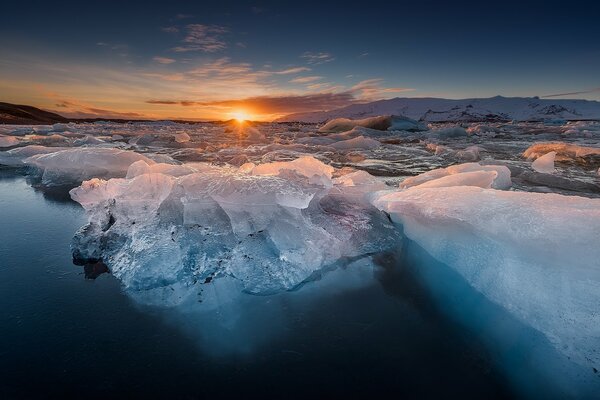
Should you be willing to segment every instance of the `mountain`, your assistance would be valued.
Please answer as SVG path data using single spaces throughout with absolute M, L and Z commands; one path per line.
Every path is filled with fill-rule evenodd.
M 24 105 L 17 105 L 8 103 L 0 102 L 0 124 L 34 125 L 35 124 L 51 124 L 63 122 L 68 122 L 68 119 L 57 114 L 39 109 L 35 107 Z
M 506 121 L 534 121 L 558 119 L 573 120 L 600 119 L 600 102 L 585 100 L 552 100 L 535 97 L 530 98 L 516 97 L 509 98 L 500 96 L 488 98 L 478 98 L 457 100 L 437 98 L 396 98 L 352 105 L 330 111 L 298 113 L 288 115 L 277 120 L 279 122 L 301 121 L 306 122 L 324 122 L 331 119 L 343 117 L 355 119 L 381 115 L 401 115 L 421 121 L 432 122 L 461 122 Z

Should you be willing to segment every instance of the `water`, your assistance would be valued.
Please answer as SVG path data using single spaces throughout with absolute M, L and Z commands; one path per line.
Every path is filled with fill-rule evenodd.
M 383 254 L 375 258 L 375 265 L 366 259 L 356 261 L 294 291 L 274 296 L 241 295 L 237 302 L 214 309 L 143 307 L 122 291 L 117 281 L 109 274 L 102 274 L 95 280 L 86 280 L 82 268 L 72 265 L 69 243 L 74 232 L 86 222 L 83 210 L 59 192 L 51 194 L 36 191 L 20 176 L 4 170 L 0 176 L 0 365 L 0 398 L 77 396 L 96 397 L 133 395 L 154 398 L 179 398 L 251 396 L 300 398 L 308 396 L 363 397 L 428 397 L 505 398 L 514 396 L 497 364 L 477 336 L 445 316 L 429 293 L 410 272 Z

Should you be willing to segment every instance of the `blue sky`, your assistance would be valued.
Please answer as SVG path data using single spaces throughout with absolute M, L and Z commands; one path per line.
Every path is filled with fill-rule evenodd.
M 401 96 L 429 96 L 453 98 L 496 96 L 539 96 L 571 93 L 561 98 L 600 99 L 600 27 L 597 21 L 600 5 L 580 2 L 477 2 L 366 2 L 342 5 L 324 2 L 195 2 L 174 0 L 161 2 L 11 2 L 4 5 L 0 20 L 0 100 L 30 104 L 75 116 L 119 116 L 165 118 L 222 118 L 241 109 L 258 118 L 268 119 L 289 112 L 333 108 L 354 102 Z

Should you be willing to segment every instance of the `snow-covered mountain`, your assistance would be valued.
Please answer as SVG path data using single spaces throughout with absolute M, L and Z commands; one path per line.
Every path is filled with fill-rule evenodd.
M 280 122 L 292 121 L 315 122 L 322 122 L 335 118 L 345 117 L 354 119 L 382 115 L 401 115 L 421 121 L 433 122 L 454 121 L 470 122 L 483 121 L 536 121 L 553 119 L 572 120 L 600 119 L 600 102 L 585 100 L 562 100 L 516 97 L 509 98 L 500 96 L 495 97 L 454 100 L 438 98 L 396 98 L 352 105 L 330 111 L 298 113 L 288 115 L 279 119 Z

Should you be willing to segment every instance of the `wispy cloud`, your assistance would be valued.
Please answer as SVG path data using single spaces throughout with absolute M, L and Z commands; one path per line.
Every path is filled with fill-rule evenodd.
M 161 31 L 168 33 L 177 33 L 179 32 L 179 28 L 174 26 L 170 26 L 168 27 L 163 27 L 162 26 Z
M 46 96 L 56 98 L 58 102 L 54 106 L 63 109 L 59 112 L 64 116 L 72 118 L 132 118 L 137 119 L 144 118 L 144 115 L 134 112 L 121 112 L 113 110 L 101 108 L 85 103 L 76 100 L 61 98 L 55 93 L 45 93 Z
M 323 78 L 324 77 L 318 76 L 306 76 L 302 77 L 298 77 L 291 80 L 289 81 L 292 83 L 309 83 L 317 81 Z
M 295 74 L 303 72 L 306 72 L 311 70 L 311 68 L 307 67 L 291 67 L 293 68 L 288 68 L 283 70 L 277 71 L 271 71 L 271 73 L 278 75 L 282 75 Z
M 185 19 L 194 18 L 194 15 L 190 14 L 180 13 L 175 16 L 175 19 Z
M 351 92 L 342 92 L 340 93 L 322 93 L 302 95 L 278 96 L 259 96 L 240 99 L 205 102 L 182 100 L 148 100 L 147 103 L 152 104 L 177 105 L 187 106 L 191 105 L 209 107 L 217 107 L 227 110 L 233 110 L 241 108 L 256 114 L 281 114 L 339 108 L 354 103 L 356 100 Z
M 332 61 L 336 59 L 329 53 L 325 52 L 312 53 L 314 52 L 306 52 L 301 55 L 301 58 L 305 59 L 308 64 L 317 65 L 327 63 Z
M 176 60 L 171 58 L 164 57 L 158 56 L 156 56 L 152 59 L 158 63 L 163 64 L 171 64 L 176 62 Z
M 580 91 L 564 93 L 553 94 L 549 95 L 541 96 L 543 98 L 559 97 L 568 96 L 578 95 L 583 94 L 587 94 L 591 93 L 600 92 L 600 88 L 595 88 L 591 89 Z
M 216 52 L 224 49 L 228 46 L 222 36 L 229 31 L 226 27 L 215 25 L 191 24 L 186 26 L 186 35 L 183 41 L 183 45 L 171 49 L 176 52 L 202 51 L 203 52 Z
M 412 91 L 416 90 L 412 88 L 396 87 L 385 87 L 383 84 L 383 79 L 372 79 L 364 80 L 356 84 L 350 88 L 350 91 L 354 93 L 360 98 L 365 101 L 370 100 L 374 100 L 382 98 L 391 93 L 398 93 Z

